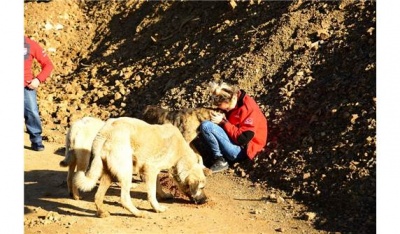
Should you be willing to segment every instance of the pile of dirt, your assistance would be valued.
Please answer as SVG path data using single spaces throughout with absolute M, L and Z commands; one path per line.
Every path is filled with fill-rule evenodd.
M 173 109 L 208 105 L 206 85 L 216 79 L 239 85 L 259 103 L 269 122 L 269 135 L 267 151 L 253 162 L 234 166 L 236 173 L 268 189 L 280 189 L 284 194 L 308 205 L 309 209 L 320 214 L 314 223 L 319 229 L 366 233 L 375 231 L 376 210 L 376 1 L 295 1 L 223 2 L 196 2 L 110 1 L 52 1 L 47 3 L 24 2 L 25 33 L 42 44 L 52 58 L 56 69 L 38 93 L 40 109 L 44 127 L 44 136 L 47 141 L 63 143 L 66 130 L 73 121 L 87 115 L 105 118 L 123 116 L 139 117 L 145 105 L 152 104 L 167 106 Z

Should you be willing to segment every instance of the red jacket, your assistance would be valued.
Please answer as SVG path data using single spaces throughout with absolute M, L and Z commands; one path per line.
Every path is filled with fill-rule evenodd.
M 226 114 L 228 121 L 223 124 L 223 127 L 227 133 L 230 138 L 237 144 L 241 146 L 246 148 L 248 157 L 253 160 L 257 153 L 261 151 L 265 146 L 267 142 L 267 132 L 268 130 L 266 117 L 265 116 L 257 104 L 254 99 L 249 96 L 242 90 L 241 90 L 236 107 L 230 111 Z
M 25 36 L 24 37 L 24 87 L 28 86 L 28 81 L 32 80 L 37 77 L 41 83 L 45 81 L 50 75 L 54 67 L 50 59 L 40 45 L 36 42 L 32 40 Z M 33 73 L 32 68 L 32 64 L 34 59 L 38 61 L 41 66 L 41 72 L 35 76 Z

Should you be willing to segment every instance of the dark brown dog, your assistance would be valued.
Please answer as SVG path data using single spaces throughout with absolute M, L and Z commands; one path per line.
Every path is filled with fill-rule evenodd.
M 181 132 L 187 142 L 190 143 L 196 138 L 199 132 L 199 126 L 203 121 L 211 119 L 211 112 L 218 110 L 212 108 L 207 108 L 203 107 L 197 108 L 187 108 L 179 110 L 169 110 L 157 106 L 149 105 L 144 109 L 143 120 L 151 124 L 159 124 L 170 123 L 176 126 Z

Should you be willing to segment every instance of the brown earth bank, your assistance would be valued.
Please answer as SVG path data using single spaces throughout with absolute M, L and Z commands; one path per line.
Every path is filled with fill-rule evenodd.
M 46 145 L 64 144 L 65 132 L 73 121 L 84 116 L 94 116 L 106 119 L 110 117 L 127 116 L 139 118 L 145 105 L 154 104 L 175 109 L 208 105 L 206 86 L 210 80 L 220 80 L 239 85 L 259 103 L 268 120 L 269 132 L 267 151 L 254 161 L 231 166 L 231 173 L 210 177 L 210 193 L 228 193 L 212 186 L 215 177 L 226 183 L 243 181 L 267 194 L 276 194 L 306 208 L 301 212 L 293 211 L 292 218 L 311 223 L 315 231 L 347 233 L 375 233 L 376 217 L 376 1 L 251 1 L 247 2 L 221 1 L 185 1 L 181 2 L 157 1 L 68 1 L 54 0 L 49 2 L 28 1 L 24 3 L 25 34 L 38 41 L 48 52 L 56 67 L 52 75 L 40 88 L 38 95 Z M 37 165 L 41 170 L 29 169 L 25 160 L 25 178 L 39 178 L 48 173 L 60 173 L 48 165 Z M 30 215 L 29 206 L 42 206 L 27 198 L 31 191 L 25 190 L 25 216 Z M 61 187 L 53 186 L 49 193 L 64 196 L 66 185 Z M 185 205 L 176 204 L 174 218 L 186 220 L 178 215 Z M 79 210 L 84 209 L 74 200 L 65 200 L 69 206 Z M 107 226 L 91 233 L 107 233 L 118 228 Z M 82 217 L 74 212 L 63 212 L 79 223 Z M 127 225 L 133 218 L 124 213 L 120 225 Z M 162 227 L 158 230 L 168 230 L 170 222 L 153 223 Z M 310 221 L 302 219 L 304 212 L 316 214 Z M 244 219 L 242 225 L 251 227 L 254 219 Z M 26 221 L 25 231 L 33 233 L 40 229 L 32 229 Z M 85 219 L 89 225 L 103 225 L 101 222 Z M 224 206 L 238 206 L 237 202 L 223 202 Z M 32 200 L 40 200 L 47 194 L 39 194 Z M 192 213 L 188 211 L 187 215 L 195 215 L 199 208 L 194 208 Z M 282 228 L 298 234 L 303 231 Z M 59 212 L 52 205 L 47 211 Z M 169 221 L 168 212 L 160 216 Z M 226 232 L 230 230 L 212 229 L 216 232 Z M 219 209 L 221 219 L 227 215 Z M 116 204 L 117 213 L 123 209 Z M 262 228 L 253 233 L 264 233 Z M 239 229 L 244 232 L 251 230 Z

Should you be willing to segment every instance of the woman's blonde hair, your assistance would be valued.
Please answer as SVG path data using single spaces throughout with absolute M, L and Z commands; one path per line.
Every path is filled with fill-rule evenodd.
M 234 96 L 238 93 L 239 89 L 238 87 L 229 85 L 224 82 L 221 81 L 220 83 L 214 82 L 210 82 L 209 84 L 209 88 L 212 104 L 217 106 L 221 104 L 223 102 L 230 102 Z

